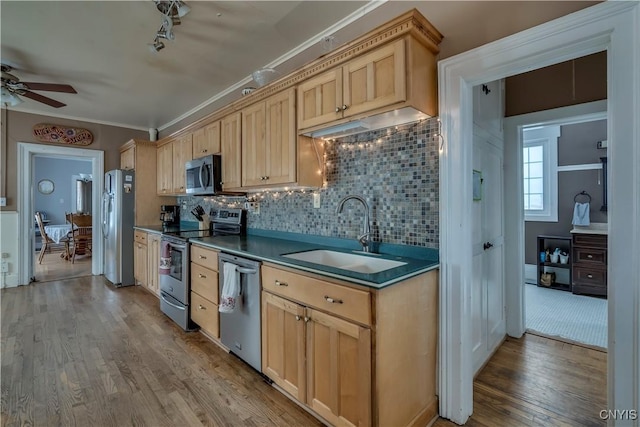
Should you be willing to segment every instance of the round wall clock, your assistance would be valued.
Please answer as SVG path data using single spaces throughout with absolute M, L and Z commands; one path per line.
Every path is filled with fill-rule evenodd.
M 51 194 L 54 190 L 54 184 L 51 180 L 47 179 L 43 179 L 38 182 L 38 191 L 43 194 Z

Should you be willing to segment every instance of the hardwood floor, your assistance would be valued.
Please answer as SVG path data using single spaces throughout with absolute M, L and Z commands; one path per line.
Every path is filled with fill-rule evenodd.
M 37 253 L 34 257 L 34 275 L 37 282 L 43 282 L 73 278 L 91 275 L 91 264 L 92 260 L 91 255 L 77 255 L 74 263 L 66 260 L 60 257 L 62 251 L 55 251 L 46 253 L 41 264 L 37 261 Z
M 321 425 L 318 421 L 265 382 L 262 377 L 238 359 L 226 353 L 199 333 L 185 333 L 160 312 L 157 298 L 139 287 L 114 288 L 101 276 L 90 276 L 1 290 L 1 425 L 6 426 L 22 425 L 109 426 L 142 425 L 155 426 L 193 426 L 197 425 L 236 426 L 300 426 Z M 536 336 L 526 336 L 521 340 L 508 339 L 478 376 L 474 386 L 474 414 L 468 422 L 469 426 L 595 426 L 606 424 L 598 418 L 598 410 L 606 408 L 606 353 Z M 456 425 L 439 419 L 434 426 L 443 427 Z
M 606 365 L 606 352 L 543 337 L 526 334 L 522 339 L 508 338 L 474 380 L 474 413 L 465 425 L 472 426 L 500 427 L 535 426 L 603 426 L 607 423 L 599 418 L 599 411 L 607 408 Z M 457 425 L 441 418 L 433 427 L 451 427 Z
M 126 426 L 190 426 L 321 425 L 318 421 L 265 382 L 262 377 L 238 359 L 226 353 L 199 333 L 185 333 L 160 312 L 158 299 L 140 287 L 113 288 L 99 275 L 2 290 L 1 361 L 2 425 Z

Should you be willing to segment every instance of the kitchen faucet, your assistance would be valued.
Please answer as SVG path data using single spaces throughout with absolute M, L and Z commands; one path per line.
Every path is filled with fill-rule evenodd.
M 354 195 L 350 195 L 341 199 L 336 210 L 336 215 L 342 212 L 345 202 L 351 199 L 361 202 L 364 208 L 364 213 L 363 234 L 357 238 L 361 245 L 364 252 L 370 252 L 370 246 L 369 248 L 370 238 L 369 208 L 369 207 L 365 199 L 360 196 Z

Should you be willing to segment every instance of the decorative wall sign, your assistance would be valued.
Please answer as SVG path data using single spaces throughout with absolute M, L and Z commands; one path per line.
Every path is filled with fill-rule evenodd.
M 40 142 L 54 143 L 85 146 L 90 145 L 93 141 L 93 135 L 88 129 L 65 127 L 57 125 L 40 123 L 33 126 L 33 136 Z

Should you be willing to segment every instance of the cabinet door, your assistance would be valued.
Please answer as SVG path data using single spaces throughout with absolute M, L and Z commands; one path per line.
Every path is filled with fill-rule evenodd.
M 134 242 L 134 277 L 137 285 L 143 286 L 147 286 L 148 261 L 147 245 L 138 242 Z
M 298 86 L 298 129 L 304 129 L 336 120 L 342 117 L 342 111 L 341 106 L 343 105 L 342 92 L 342 68 L 336 68 L 304 82 Z
M 183 136 L 173 142 L 173 194 L 182 194 L 186 193 L 185 182 L 186 178 L 185 169 L 185 163 L 193 158 L 192 151 L 192 134 Z
M 267 149 L 266 158 L 266 184 L 279 184 L 292 183 L 296 181 L 296 137 L 295 114 L 295 88 L 269 97 L 266 102 L 266 145 Z
M 307 404 L 321 416 L 334 425 L 344 425 L 363 426 L 371 424 L 371 337 L 370 330 L 357 325 L 317 311 L 307 308 L 307 364 Z
M 237 112 L 222 119 L 221 140 L 222 168 L 222 186 L 224 190 L 241 188 L 241 112 Z
M 167 195 L 172 193 L 173 187 L 173 160 L 172 143 L 168 143 L 157 148 L 157 194 L 162 195 Z
M 266 106 L 265 102 L 260 102 L 245 108 L 242 112 L 242 186 L 257 186 L 266 184 L 267 174 L 266 166 L 267 160 L 267 151 L 265 135 L 265 111 Z
M 193 158 L 197 158 L 212 154 L 220 153 L 220 121 L 217 121 L 193 132 Z
M 305 355 L 304 308 L 297 304 L 263 291 L 262 296 L 262 372 L 295 398 L 301 402 L 305 402 L 306 384 Z
M 131 147 L 125 151 L 120 153 L 120 168 L 127 170 L 135 170 L 135 147 Z
M 343 67 L 343 98 L 346 108 L 343 112 L 345 117 L 387 106 L 406 100 L 405 40 L 399 40 L 347 63 Z
M 147 288 L 158 296 L 159 294 L 159 273 L 160 251 L 160 235 L 149 233 L 148 238 L 147 251 L 148 249 L 148 277 Z

